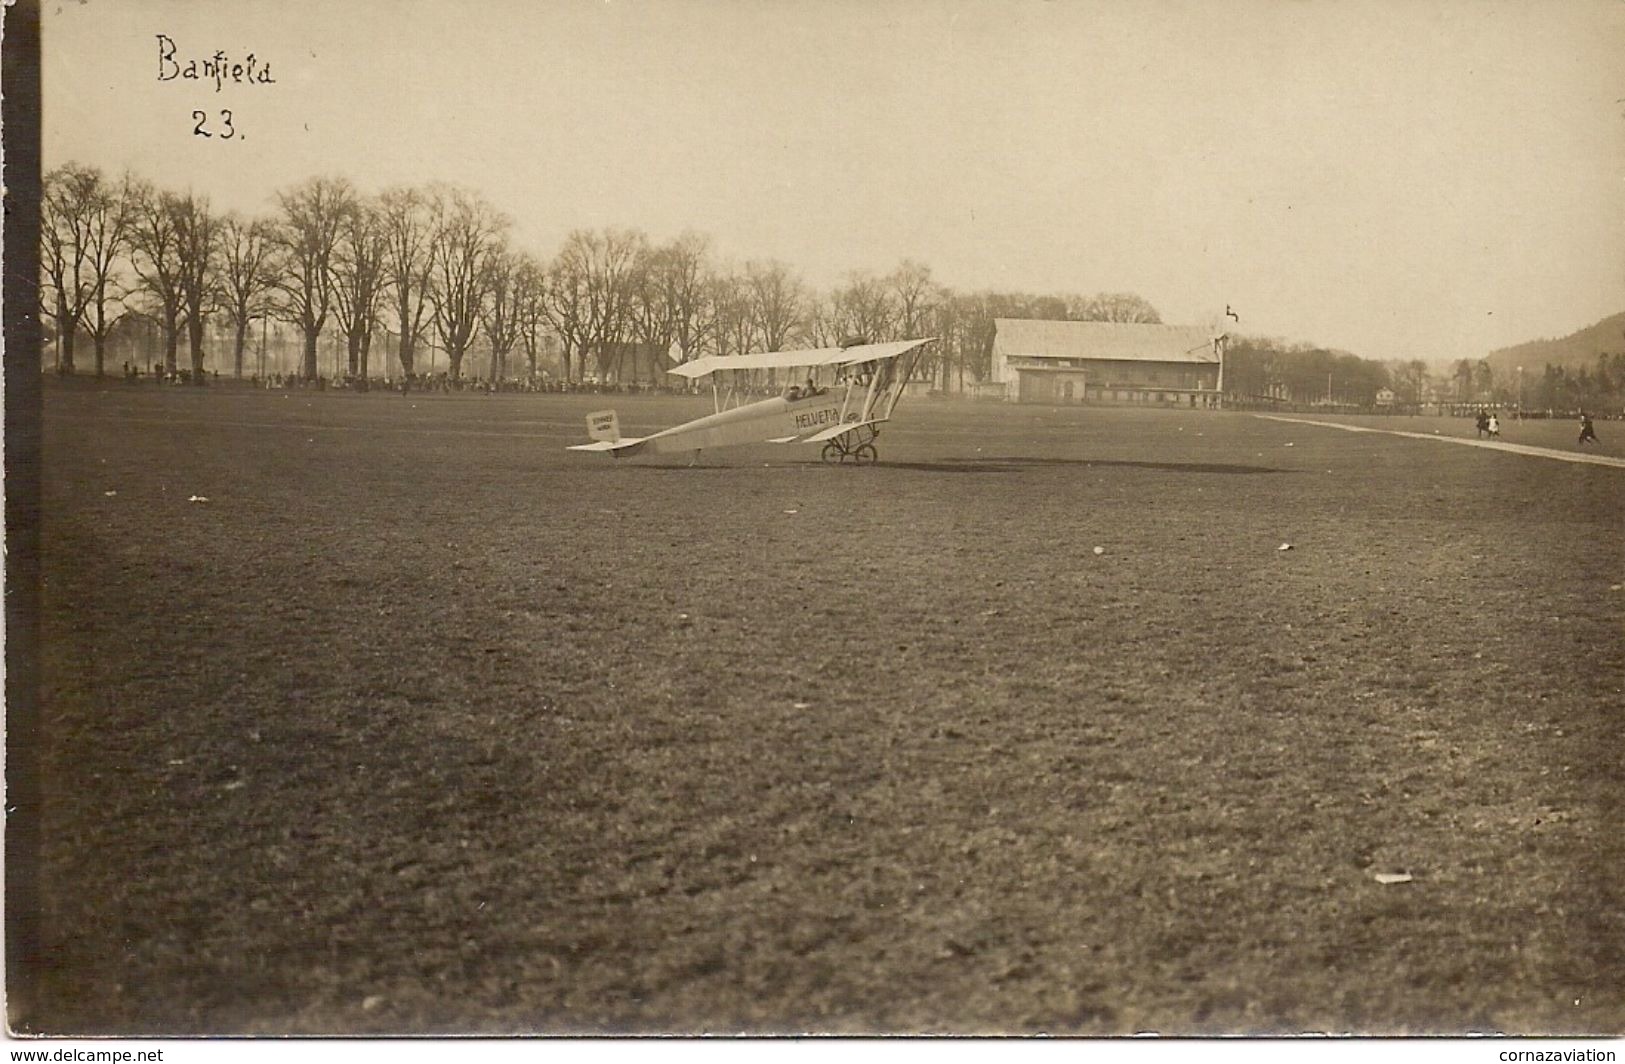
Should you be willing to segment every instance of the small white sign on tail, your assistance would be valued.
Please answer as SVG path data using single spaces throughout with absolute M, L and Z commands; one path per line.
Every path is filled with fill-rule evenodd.
M 607 410 L 587 414 L 588 437 L 595 441 L 618 442 L 621 438 L 617 412 L 613 410 Z

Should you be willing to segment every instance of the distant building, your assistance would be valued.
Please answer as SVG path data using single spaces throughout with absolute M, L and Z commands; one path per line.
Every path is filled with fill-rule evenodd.
M 1029 320 L 997 318 L 989 381 L 1004 385 L 1004 396 L 1008 401 L 1045 403 L 1096 402 L 1208 407 L 1218 405 L 1222 344 L 1208 327 L 1130 323 Z
M 1397 397 L 1396 393 L 1388 388 L 1384 387 L 1377 391 L 1375 401 L 1377 406 L 1382 407 L 1391 407 L 1396 403 Z

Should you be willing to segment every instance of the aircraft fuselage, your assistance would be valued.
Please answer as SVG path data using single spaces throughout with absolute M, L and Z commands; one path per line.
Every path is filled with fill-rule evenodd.
M 793 400 L 778 396 L 718 412 L 656 433 L 621 453 L 672 453 L 758 443 L 767 439 L 805 435 L 842 423 L 842 394 L 832 389 L 815 396 Z M 846 420 L 856 421 L 859 413 L 847 411 Z

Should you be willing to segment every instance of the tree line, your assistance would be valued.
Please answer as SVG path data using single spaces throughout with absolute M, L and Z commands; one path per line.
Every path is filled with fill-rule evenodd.
M 857 269 L 826 291 L 810 287 L 789 264 L 753 259 L 741 267 L 718 261 L 707 236 L 690 230 L 662 244 L 631 228 L 573 230 L 550 258 L 515 246 L 510 219 L 475 192 L 441 183 L 364 193 L 343 177 L 313 177 L 274 194 L 272 209 L 260 218 L 213 210 L 207 195 L 162 190 L 129 174 L 113 178 L 93 166 L 69 162 L 44 176 L 41 307 L 53 330 L 60 372 L 74 373 L 81 340 L 93 345 L 95 374 L 105 373 L 108 342 L 121 320 L 134 317 L 153 323 L 162 339 L 164 370 L 174 374 L 184 349 L 194 380 L 204 377 L 208 322 L 225 323 L 232 338 L 231 366 L 239 378 L 252 326 L 261 320 L 289 324 L 302 338 L 301 376 L 316 378 L 318 341 L 330 329 L 343 337 L 350 376 L 417 374 L 425 345 L 445 353 L 450 377 L 460 378 L 470 353 L 478 351 L 492 380 L 537 374 L 550 341 L 557 350 L 564 379 L 623 375 L 639 352 L 695 357 L 935 335 L 940 339 L 918 372 L 943 387 L 988 375 L 996 317 L 1160 322 L 1156 308 L 1135 294 L 1043 295 L 1015 292 L 957 292 L 936 282 L 928 265 L 906 258 L 887 274 Z M 394 337 L 398 367 L 377 366 L 370 356 L 380 330 Z
M 550 349 L 567 381 L 651 372 L 669 350 L 683 359 L 867 340 L 938 336 L 916 372 L 943 389 L 988 376 L 997 317 L 1159 323 L 1156 307 L 1134 293 L 1064 294 L 954 290 L 935 281 L 928 265 L 906 258 L 886 274 L 857 269 L 829 289 L 814 289 L 790 265 L 774 260 L 720 262 L 705 234 L 688 231 L 662 244 L 631 228 L 577 229 L 550 258 L 516 247 L 510 219 L 474 191 L 438 183 L 364 193 L 343 177 L 313 177 L 272 195 L 271 209 L 258 218 L 214 210 L 204 194 L 171 192 L 127 173 L 113 178 L 94 166 L 70 162 L 45 174 L 41 211 L 41 308 L 53 331 L 59 371 L 75 373 L 80 342 L 92 344 L 95 374 L 104 374 L 109 342 L 122 322 L 145 320 L 161 335 L 164 371 L 173 374 L 184 348 L 194 380 L 203 379 L 209 324 L 223 324 L 232 338 L 230 366 L 239 378 L 252 326 L 266 320 L 289 326 L 302 338 L 301 376 L 316 378 L 318 341 L 330 330 L 343 340 L 352 377 L 420 373 L 424 348 L 446 353 L 450 377 L 460 378 L 471 353 L 478 352 L 490 379 L 536 378 Z M 1436 381 L 1422 360 L 1383 363 L 1313 345 L 1237 335 L 1226 350 L 1226 391 L 1236 395 L 1369 406 L 1385 388 L 1400 402 L 1520 403 L 1531 408 L 1625 408 L 1625 352 L 1600 354 L 1593 369 L 1556 366 L 1498 379 L 1486 360 L 1459 359 Z M 380 330 L 393 337 L 397 366 L 375 365 L 371 349 Z
M 1449 381 L 1456 403 L 1490 403 L 1533 410 L 1573 411 L 1579 409 L 1616 412 L 1625 411 L 1625 349 L 1617 352 L 1598 351 L 1592 366 L 1545 363 L 1536 371 L 1496 374 L 1488 360 L 1457 359 L 1450 367 Z
M 1435 374 L 1423 359 L 1374 361 L 1344 352 L 1276 339 L 1236 336 L 1230 340 L 1225 357 L 1225 389 L 1230 395 L 1302 404 L 1328 404 L 1369 407 L 1377 404 L 1380 391 L 1392 391 L 1392 402 L 1409 408 L 1430 404 L 1459 407 L 1488 406 L 1569 412 L 1579 409 L 1620 411 L 1625 408 L 1625 352 L 1598 354 L 1594 367 L 1573 368 L 1550 363 L 1524 374 L 1496 374 L 1488 359 L 1455 359 L 1445 371 Z
M 1524 404 L 1533 409 L 1609 411 L 1612 415 L 1625 412 L 1625 351 L 1598 353 L 1593 367 L 1572 367 L 1556 364 L 1545 364 L 1539 375 L 1531 375 L 1527 382 L 1511 385 L 1506 389 L 1509 393 L 1522 392 Z
M 1232 395 L 1300 404 L 1326 403 L 1365 407 L 1375 406 L 1381 391 L 1389 388 L 1405 403 L 1419 403 L 1428 380 L 1427 364 L 1421 361 L 1385 363 L 1345 352 L 1272 338 L 1232 336 L 1225 353 L 1225 390 Z

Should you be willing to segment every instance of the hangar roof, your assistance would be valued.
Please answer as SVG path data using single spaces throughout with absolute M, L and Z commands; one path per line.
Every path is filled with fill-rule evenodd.
M 1057 358 L 1202 363 L 1217 363 L 1219 359 L 1213 344 L 1214 335 L 1208 327 L 1197 326 L 1083 321 L 1028 320 L 1000 318 L 996 319 L 995 351 L 1009 357 Z

